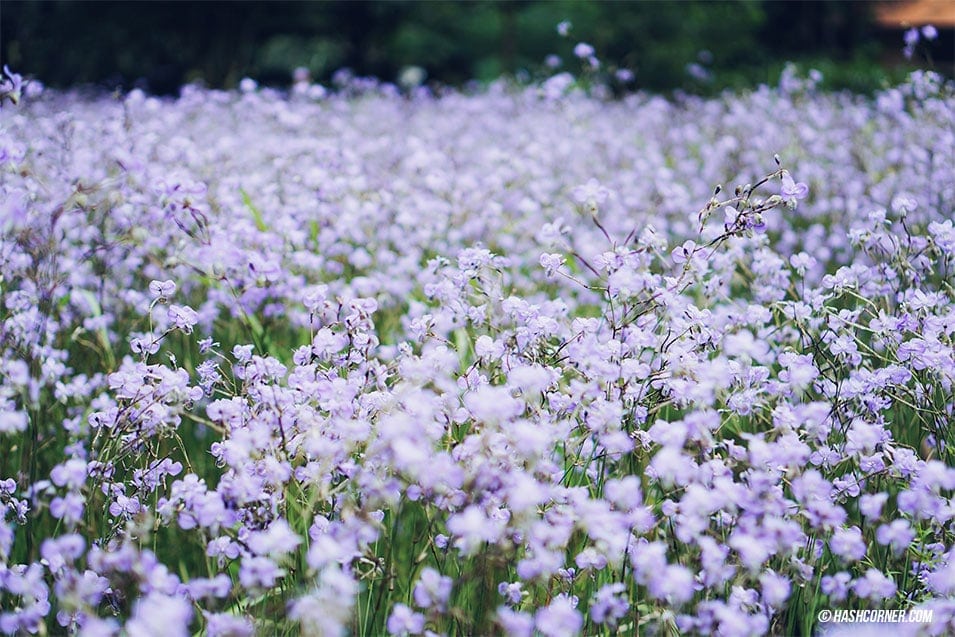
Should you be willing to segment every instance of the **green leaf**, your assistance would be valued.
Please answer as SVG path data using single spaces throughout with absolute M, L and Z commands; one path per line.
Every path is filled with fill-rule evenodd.
M 262 232 L 268 231 L 268 226 L 265 222 L 261 212 L 253 203 L 249 195 L 245 190 L 240 188 L 240 192 L 244 204 L 248 209 L 252 216 L 257 229 Z
M 90 308 L 94 317 L 98 317 L 102 315 L 102 309 L 96 297 L 91 291 L 82 289 L 73 289 L 71 295 L 81 296 L 86 301 Z
M 99 327 L 96 331 L 97 338 L 103 351 L 106 356 L 106 363 L 111 370 L 115 365 L 115 360 L 108 334 L 104 327 Z M 98 317 L 102 315 L 102 309 L 95 295 L 91 291 L 82 289 L 76 289 L 71 292 L 71 296 L 76 295 L 82 297 L 87 303 L 90 308 L 93 317 Z M 65 305 L 66 297 L 63 297 L 60 301 L 60 305 Z
M 460 328 L 454 331 L 454 342 L 455 348 L 458 354 L 460 364 L 462 371 L 466 369 L 472 360 L 471 351 L 471 340 L 467 330 L 464 328 Z

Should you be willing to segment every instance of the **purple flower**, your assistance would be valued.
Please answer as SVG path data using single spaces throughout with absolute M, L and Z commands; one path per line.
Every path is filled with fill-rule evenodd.
M 179 591 L 184 593 L 194 600 L 199 600 L 205 598 L 224 598 L 228 596 L 232 588 L 232 583 L 231 578 L 223 573 L 221 573 L 213 578 L 196 578 L 180 586 Z
M 292 552 L 302 541 L 300 537 L 294 533 L 286 520 L 278 519 L 271 524 L 266 530 L 251 532 L 246 540 L 248 546 L 256 555 L 266 555 L 274 558 Z
M 77 493 L 70 493 L 62 497 L 54 497 L 50 502 L 50 513 L 55 518 L 64 520 L 68 525 L 74 525 L 82 519 L 85 503 L 85 498 L 81 495 Z
M 919 40 L 919 30 L 916 28 L 910 28 L 904 33 L 903 40 L 907 46 L 912 46 L 916 44 Z
M 451 594 L 453 583 L 451 577 L 443 576 L 433 568 L 427 567 L 422 572 L 413 594 L 416 605 L 424 609 L 436 608 L 440 610 L 444 608 Z
M 268 589 L 274 586 L 278 578 L 284 575 L 284 571 L 277 566 L 271 559 L 264 557 L 247 557 L 242 560 L 239 572 L 239 580 L 243 587 L 247 589 L 257 589 L 261 588 Z
M 953 107 L 943 79 L 925 70 L 867 100 L 814 90 L 822 76 L 788 68 L 777 86 L 705 100 L 631 95 L 617 103 L 604 98 L 628 76 L 560 73 L 524 89 L 497 83 L 470 93 L 394 86 L 340 72 L 337 92 L 322 99 L 302 72 L 291 93 L 248 85 L 249 95 L 184 87 L 179 100 L 161 100 L 135 90 L 119 102 L 55 91 L 2 119 L 0 213 L 0 434 L 37 450 L 35 470 L 0 479 L 0 632 L 248 635 L 256 629 L 338 636 L 352 630 L 363 578 L 383 576 L 368 559 L 391 537 L 416 541 L 424 559 L 396 587 L 377 622 L 392 632 L 434 637 L 476 606 L 451 575 L 483 554 L 513 556 L 490 631 L 526 636 L 629 631 L 636 615 L 647 632 L 742 635 L 770 633 L 796 592 L 821 589 L 829 602 L 876 607 L 905 580 L 899 597 L 955 593 L 949 537 L 955 476 L 944 435 L 928 432 L 921 458 L 906 427 L 950 420 L 955 314 L 947 280 L 955 255 L 949 124 Z M 176 551 L 149 552 L 143 533 L 153 521 L 183 547 L 189 574 L 208 564 L 211 572 L 180 582 Z M 34 564 L 16 565 L 21 522 L 43 515 Z M 790 174 L 766 161 L 789 140 L 799 141 Z M 908 39 L 913 50 L 936 33 L 920 26 Z M 580 66 L 597 65 L 593 46 L 580 44 Z M 712 63 L 702 55 L 689 70 L 704 79 Z M 734 197 L 711 185 L 726 178 L 740 184 Z M 28 90 L 8 69 L 3 91 Z M 275 623 L 256 624 L 260 607 L 274 611 Z M 127 624 L 97 621 L 116 610 Z M 638 138 L 618 134 L 639 120 Z
M 611 192 L 596 179 L 591 177 L 585 184 L 575 187 L 573 191 L 573 197 L 576 202 L 587 209 L 592 215 L 596 215 L 600 206 L 604 204 L 610 196 Z
M 565 262 L 565 258 L 559 254 L 542 254 L 539 261 L 541 266 L 545 269 L 546 274 L 550 277 L 555 275 L 558 270 Z
M 651 462 L 650 467 L 653 476 L 665 486 L 676 485 L 685 485 L 691 480 L 696 470 L 695 464 L 691 458 L 677 448 L 671 447 L 664 447 L 655 454 Z
M 399 603 L 394 606 L 387 622 L 387 630 L 390 635 L 419 635 L 424 631 L 425 621 L 425 617 L 419 613 L 414 612 L 411 608 L 404 604 Z
M 860 560 L 865 556 L 866 550 L 866 545 L 861 530 L 857 527 L 835 529 L 829 541 L 829 547 L 833 553 L 849 561 L 856 561 Z
M 832 576 L 823 576 L 820 586 L 823 593 L 827 595 L 834 601 L 841 601 L 847 598 L 851 577 L 848 572 L 840 572 Z
M 12 410 L 6 411 L 0 412 L 0 434 L 7 434 L 25 431 L 29 422 L 26 412 Z
M 515 605 L 520 603 L 523 595 L 522 586 L 522 582 L 512 582 L 514 583 L 501 582 L 498 586 L 498 591 L 501 596 L 505 597 L 509 603 Z
M 672 260 L 676 264 L 684 263 L 694 256 L 697 246 L 695 242 L 691 240 L 687 240 L 681 245 L 673 249 L 671 253 Z
M 358 584 L 337 566 L 332 566 L 323 569 L 319 574 L 316 589 L 292 602 L 289 611 L 289 618 L 302 624 L 302 634 L 317 635 L 340 635 L 348 633 L 346 627 L 352 622 L 352 610 L 358 591 Z
M 809 192 L 808 186 L 802 182 L 795 182 L 789 173 L 784 171 L 782 175 L 782 183 L 780 191 L 781 196 L 788 200 L 800 200 L 805 198 Z
M 595 55 L 595 51 L 592 45 L 583 42 L 579 42 L 581 43 L 576 44 L 573 51 L 575 56 L 581 59 L 589 58 Z
M 154 280 L 150 282 L 149 287 L 150 294 L 161 303 L 165 303 L 168 299 L 172 297 L 178 287 L 175 282 L 171 280 L 162 281 Z
M 608 562 L 605 556 L 601 555 L 594 547 L 587 547 L 575 556 L 575 562 L 581 570 L 587 569 L 600 570 L 606 567 Z
M 160 348 L 160 339 L 151 334 L 147 334 L 143 336 L 138 336 L 130 338 L 130 348 L 135 354 L 151 355 L 156 354 Z
M 879 526 L 876 533 L 876 538 L 880 545 L 889 545 L 897 555 L 901 554 L 907 549 L 914 539 L 915 534 L 912 530 L 908 521 L 903 519 L 897 519 L 888 524 L 884 524 Z
M 550 78 L 541 86 L 541 90 L 544 97 L 552 101 L 558 99 L 562 96 L 574 85 L 575 81 L 574 76 L 566 72 L 555 74 Z M 546 243 L 552 245 L 559 241 L 560 229 L 550 224 L 546 224 L 541 232 L 552 239 Z
M 54 467 L 50 474 L 51 481 L 57 486 L 62 487 L 72 490 L 76 490 L 83 486 L 86 480 L 87 474 L 87 462 L 83 460 L 74 458 L 67 461 Z
M 513 610 L 505 606 L 502 606 L 497 609 L 496 615 L 497 621 L 503 629 L 505 634 L 514 637 L 532 637 L 534 629 L 534 619 L 530 616 L 524 613 Z
M 865 577 L 856 579 L 851 586 L 857 597 L 870 599 L 874 601 L 878 601 L 892 597 L 896 593 L 897 587 L 893 580 L 885 575 L 877 569 L 871 568 L 866 571 Z
M 772 571 L 768 571 L 760 576 L 760 580 L 763 600 L 770 606 L 774 608 L 782 608 L 783 604 L 789 597 L 791 589 L 790 581 L 785 577 Z
M 903 53 L 907 59 L 911 59 L 917 44 L 920 38 L 919 30 L 915 28 L 910 28 L 904 33 L 903 38 L 905 45 L 903 49 Z
M 797 354 L 786 352 L 779 355 L 779 363 L 785 366 L 785 369 L 779 373 L 779 379 L 790 386 L 796 391 L 803 391 L 809 388 L 814 380 L 819 376 L 819 371 L 813 363 L 812 354 Z
M 21 75 L 11 71 L 7 65 L 4 64 L 3 71 L 6 76 L 0 83 L 0 106 L 6 98 L 8 99 L 15 105 L 19 104 L 23 90 L 23 81 Z
M 139 513 L 142 507 L 138 499 L 134 497 L 128 497 L 121 493 L 117 495 L 115 500 L 110 504 L 109 509 L 110 514 L 116 517 L 122 516 L 127 517 L 134 516 Z
M 651 574 L 648 586 L 651 595 L 670 604 L 678 605 L 688 602 L 695 592 L 694 579 L 693 573 L 685 567 L 680 565 L 667 565 L 663 570 Z
M 195 310 L 187 306 L 179 306 L 174 304 L 169 306 L 168 311 L 168 317 L 174 328 L 178 329 L 187 334 L 191 334 L 193 328 L 198 321 L 198 315 Z
M 889 494 L 884 492 L 877 493 L 863 493 L 859 500 L 859 510 L 868 522 L 879 519 L 882 515 L 882 508 L 889 498 Z
M 943 564 L 935 569 L 925 577 L 928 587 L 938 595 L 949 596 L 955 593 L 955 560 L 949 551 Z
M 918 209 L 918 200 L 909 193 L 899 193 L 893 197 L 891 204 L 891 208 L 902 217 L 906 216 L 910 213 Z
M 205 628 L 208 637 L 252 637 L 255 633 L 254 626 L 248 617 L 242 617 L 225 613 L 211 613 L 203 611 L 203 615 L 206 621 Z
M 626 615 L 630 606 L 626 598 L 626 587 L 623 583 L 606 584 L 594 594 L 594 598 L 590 605 L 590 614 L 593 621 L 598 624 L 609 623 L 614 623 Z
M 46 539 L 41 546 L 41 557 L 45 560 L 50 571 L 55 573 L 83 554 L 86 544 L 82 536 L 75 534 L 68 534 L 54 539 Z
M 88 615 L 83 618 L 82 625 L 82 630 L 78 633 L 84 637 L 115 637 L 120 631 L 120 627 L 115 619 L 101 619 L 97 617 Z
M 775 551 L 774 547 L 767 541 L 756 536 L 738 530 L 733 532 L 729 540 L 728 545 L 736 551 L 742 562 L 749 570 L 754 571 L 758 569 Z
M 569 637 L 578 634 L 583 625 L 583 617 L 576 609 L 577 600 L 562 594 L 555 597 L 547 607 L 541 608 L 536 612 L 534 620 L 537 631 L 546 637 Z
M 186 637 L 191 634 L 189 628 L 192 618 L 193 612 L 189 603 L 183 598 L 169 596 L 154 592 L 138 600 L 134 606 L 132 617 L 125 627 L 126 633 L 131 637 Z

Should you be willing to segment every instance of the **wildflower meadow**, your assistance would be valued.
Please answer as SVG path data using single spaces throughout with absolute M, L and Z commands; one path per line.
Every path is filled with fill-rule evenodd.
M 345 75 L 332 87 L 301 83 L 285 93 L 246 82 L 235 92 L 185 86 L 178 98 L 43 90 L 7 70 L 0 113 L 0 633 L 157 636 L 344 635 L 816 635 L 831 629 L 820 610 L 921 610 L 924 621 L 893 624 L 893 635 L 955 633 L 955 394 L 955 88 L 930 71 L 869 96 L 820 91 L 817 76 L 789 68 L 775 85 L 707 97 L 609 93 L 566 74 L 524 84 L 501 81 L 471 91 L 401 87 Z

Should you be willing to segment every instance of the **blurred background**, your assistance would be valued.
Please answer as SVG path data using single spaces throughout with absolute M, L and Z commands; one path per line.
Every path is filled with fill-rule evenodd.
M 90 85 L 110 90 L 138 87 L 157 94 L 176 93 L 182 84 L 199 81 L 211 87 L 232 88 L 244 77 L 253 77 L 261 84 L 287 88 L 295 68 L 307 69 L 313 82 L 329 83 L 338 69 L 395 82 L 412 66 L 423 69 L 403 78 L 454 85 L 493 80 L 503 75 L 529 79 L 565 70 L 577 73 L 586 62 L 572 53 L 579 42 L 592 44 L 603 71 L 630 70 L 617 76 L 629 88 L 665 91 L 682 90 L 702 93 L 776 82 L 786 61 L 822 71 L 826 88 L 870 91 L 900 78 L 913 68 L 931 68 L 952 76 L 955 53 L 955 0 L 839 1 L 772 1 L 760 0 L 652 2 L 598 2 L 578 0 L 442 1 L 200 2 L 126 2 L 63 0 L 3 0 L 0 4 L 0 60 L 14 70 L 55 87 Z M 938 29 L 936 38 L 921 37 L 906 57 L 902 49 L 905 30 L 931 23 Z M 571 25 L 564 38 L 555 27 L 565 21 Z

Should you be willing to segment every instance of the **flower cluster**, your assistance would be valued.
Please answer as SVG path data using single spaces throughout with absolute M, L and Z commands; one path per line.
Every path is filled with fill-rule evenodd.
M 931 608 L 934 622 L 911 628 L 939 635 L 955 631 L 955 458 L 950 424 L 955 420 L 955 197 L 952 87 L 928 72 L 870 98 L 821 93 L 789 72 L 781 85 L 707 100 L 635 94 L 615 102 L 574 91 L 493 85 L 475 94 L 411 92 L 344 75 L 336 92 L 307 86 L 284 95 L 246 81 L 237 93 L 185 87 L 177 100 L 162 100 L 134 91 L 118 100 L 47 91 L 2 111 L 0 136 L 0 632 L 99 635 L 256 635 L 629 634 L 641 631 L 723 635 L 812 634 L 818 608 Z M 575 54 L 588 61 L 594 50 L 580 43 Z
M 911 59 L 920 41 L 932 41 L 938 38 L 938 31 L 934 25 L 928 24 L 919 29 L 914 27 L 906 30 L 903 36 L 904 44 L 903 53 L 906 59 Z

